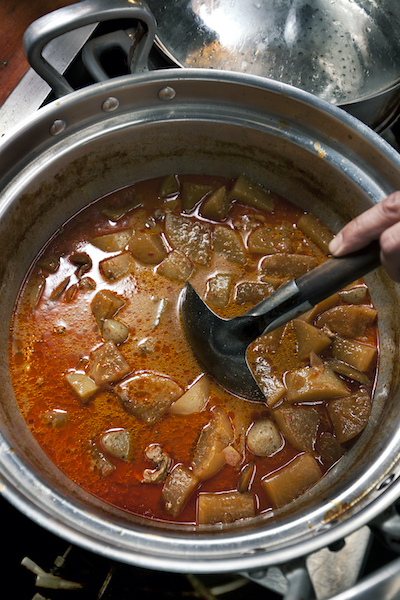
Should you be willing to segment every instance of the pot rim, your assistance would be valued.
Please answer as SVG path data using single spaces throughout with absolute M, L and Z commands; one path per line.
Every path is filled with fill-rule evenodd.
M 179 554 L 167 553 L 163 556 L 148 553 L 148 546 L 139 551 L 126 550 L 124 544 L 105 547 L 104 539 L 106 524 L 118 531 L 116 523 L 105 523 L 99 518 L 97 537 L 93 535 L 92 523 L 89 529 L 72 526 L 70 521 L 61 523 L 57 508 L 61 503 L 67 511 L 68 516 L 80 522 L 84 515 L 79 506 L 58 496 L 54 499 L 49 497 L 51 491 L 36 473 L 28 473 L 28 479 L 31 487 L 28 496 L 19 481 L 24 466 L 5 439 L 0 434 L 0 472 L 6 481 L 0 488 L 0 492 L 24 514 L 50 531 L 101 555 L 107 555 L 120 561 L 149 568 L 173 571 L 187 571 L 207 573 L 253 569 L 272 564 L 278 564 L 319 549 L 345 536 L 370 521 L 391 504 L 400 495 L 400 480 L 392 479 L 386 486 L 382 487 L 385 482 L 376 482 L 376 489 L 370 502 L 347 520 L 335 519 L 325 522 L 311 538 L 296 540 L 288 546 L 269 550 L 267 544 L 250 554 L 246 555 L 237 548 L 244 539 L 257 541 L 263 534 L 262 530 L 256 533 L 230 531 L 225 534 L 231 549 L 236 548 L 236 556 L 208 555 L 207 550 L 213 535 L 205 535 L 195 539 L 195 544 L 203 553 L 192 558 L 188 551 L 193 544 L 193 538 L 187 544 L 180 535 L 171 532 L 163 533 L 167 538 L 183 543 Z M 180 81 L 225 83 L 258 88 L 312 107 L 349 127 L 353 132 L 373 143 L 378 152 L 387 158 L 400 171 L 400 157 L 388 144 L 367 126 L 339 108 L 302 90 L 258 76 L 216 71 L 171 69 L 164 72 L 155 72 L 134 76 L 126 76 L 88 87 L 54 101 L 7 135 L 0 144 L 0 155 L 7 157 L 8 151 L 22 136 L 30 139 L 24 151 L 28 157 L 35 148 L 41 149 L 50 147 L 60 139 L 60 135 L 54 136 L 50 130 L 53 123 L 67 112 L 89 100 L 93 100 L 101 112 L 101 103 L 123 90 L 130 91 L 150 83 L 162 91 Z M 23 161 L 23 157 L 13 169 L 0 168 L 0 181 L 2 170 L 4 186 L 10 182 Z M 151 533 L 153 548 L 160 542 L 160 533 L 156 529 Z M 66 133 L 77 128 L 81 120 L 77 115 L 76 120 L 65 128 Z M 39 492 L 45 494 L 45 505 L 38 502 Z M 168 98 L 162 99 L 158 101 L 168 103 Z M 107 120 L 107 113 L 103 111 L 102 116 Z M 37 135 L 29 135 L 33 129 Z M 222 542 L 220 552 L 224 551 Z

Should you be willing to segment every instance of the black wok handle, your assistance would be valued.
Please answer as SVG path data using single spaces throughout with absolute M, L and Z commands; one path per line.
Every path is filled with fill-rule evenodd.
M 296 282 L 302 300 L 307 301 L 312 305 L 316 304 L 360 278 L 376 268 L 381 264 L 380 257 L 380 248 L 379 241 L 375 240 L 366 247 L 354 253 L 339 257 L 332 257 L 305 275 L 297 279 Z

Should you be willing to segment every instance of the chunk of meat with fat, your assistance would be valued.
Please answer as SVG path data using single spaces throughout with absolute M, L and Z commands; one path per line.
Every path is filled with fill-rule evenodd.
M 177 464 L 168 475 L 162 489 L 162 496 L 166 509 L 171 515 L 175 517 L 180 513 L 191 494 L 196 488 L 199 480 L 189 468 L 182 464 Z
M 182 394 L 183 390 L 172 378 L 152 372 L 140 372 L 119 384 L 115 387 L 115 391 L 120 398 L 126 410 L 141 419 L 147 423 L 152 423 L 159 419 Z
M 362 336 L 365 332 L 366 328 L 374 323 L 377 315 L 376 309 L 367 305 L 340 305 L 327 310 L 316 319 L 316 325 L 320 328 L 327 325 L 331 331 L 345 337 L 354 338 Z
M 126 376 L 131 370 L 131 368 L 126 361 L 124 357 L 116 347 L 112 341 L 106 342 L 92 353 L 90 366 L 87 374 L 94 380 L 96 384 L 100 386 L 105 384 L 114 383 Z

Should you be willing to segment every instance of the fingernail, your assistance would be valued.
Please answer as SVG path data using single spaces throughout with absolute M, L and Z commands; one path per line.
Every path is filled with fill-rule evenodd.
M 334 255 L 339 254 L 341 248 L 343 244 L 343 237 L 341 233 L 338 233 L 331 241 L 329 245 L 329 249 L 330 253 Z

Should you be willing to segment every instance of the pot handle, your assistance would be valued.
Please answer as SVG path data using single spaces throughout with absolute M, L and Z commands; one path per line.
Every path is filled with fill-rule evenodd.
M 139 0 L 113 0 L 84 0 L 81 2 L 63 7 L 43 16 L 32 23 L 26 30 L 23 37 L 23 46 L 28 61 L 32 67 L 53 89 L 57 97 L 69 94 L 74 91 L 65 78 L 43 57 L 42 53 L 44 46 L 54 38 L 67 32 L 90 24 L 119 19 L 135 19 L 144 23 L 147 30 L 141 39 L 137 41 L 135 60 L 133 71 L 138 72 L 148 70 L 148 57 L 153 44 L 156 28 L 156 22 L 147 5 Z

